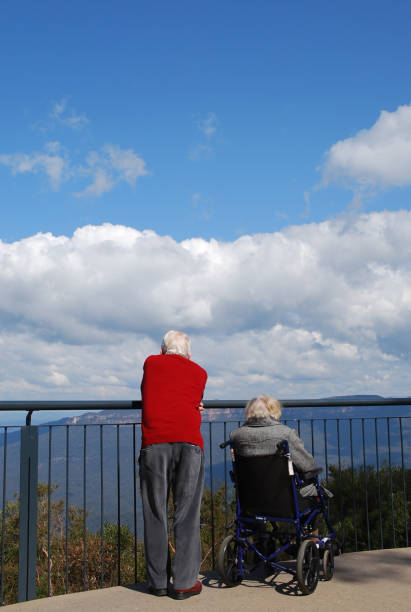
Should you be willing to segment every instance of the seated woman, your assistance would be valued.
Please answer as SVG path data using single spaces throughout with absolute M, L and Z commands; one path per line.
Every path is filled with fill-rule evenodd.
M 304 444 L 295 430 L 282 424 L 279 420 L 282 414 L 282 407 L 279 401 L 268 395 L 261 395 L 250 400 L 247 404 L 245 411 L 246 422 L 243 426 L 232 431 L 230 435 L 236 453 L 243 456 L 261 456 L 277 453 L 277 444 L 283 440 L 288 440 L 291 457 L 296 470 L 302 479 L 309 479 L 322 470 L 317 466 L 311 454 L 304 448 Z M 316 496 L 316 490 L 313 484 L 307 484 L 298 491 L 300 511 L 310 507 Z M 318 535 L 317 525 L 315 520 L 312 526 L 312 536 Z

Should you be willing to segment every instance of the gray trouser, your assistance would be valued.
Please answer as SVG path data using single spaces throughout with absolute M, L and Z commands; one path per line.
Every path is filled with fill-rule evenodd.
M 200 521 L 200 510 L 204 479 L 204 456 L 200 447 L 184 442 L 153 444 L 141 450 L 140 457 L 140 483 L 143 506 L 144 526 L 144 535 L 147 575 L 150 586 L 156 589 L 167 587 L 168 577 L 167 572 L 168 550 L 168 500 L 171 489 L 173 494 L 174 514 L 175 553 L 173 577 L 174 589 L 190 589 L 196 582 L 201 562 Z

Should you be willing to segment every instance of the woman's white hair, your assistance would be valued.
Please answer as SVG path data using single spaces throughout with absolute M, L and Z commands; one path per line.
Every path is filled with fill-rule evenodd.
M 270 395 L 261 395 L 250 400 L 247 404 L 245 410 L 245 420 L 262 418 L 270 416 L 280 420 L 282 413 L 282 407 L 280 402 Z
M 163 354 L 174 354 L 181 355 L 188 358 L 191 352 L 191 345 L 189 337 L 183 331 L 169 330 L 165 335 L 162 341 L 161 348 Z

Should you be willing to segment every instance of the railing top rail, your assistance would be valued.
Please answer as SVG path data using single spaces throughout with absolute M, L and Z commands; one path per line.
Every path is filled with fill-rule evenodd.
M 142 404 L 141 400 L 86 400 L 84 401 L 0 401 L 0 411 L 38 411 L 99 410 L 104 411 L 126 409 L 134 410 L 141 409 Z M 403 398 L 396 397 L 386 398 L 348 398 L 337 398 L 309 399 L 289 399 L 279 400 L 284 408 L 329 407 L 343 407 L 348 406 L 352 407 L 369 406 L 411 405 L 411 397 Z M 204 407 L 208 409 L 244 408 L 248 400 L 204 400 Z

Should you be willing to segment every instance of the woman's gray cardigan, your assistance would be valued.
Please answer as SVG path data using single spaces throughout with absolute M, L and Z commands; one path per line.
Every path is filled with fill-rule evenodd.
M 232 431 L 230 437 L 233 443 L 234 449 L 238 454 L 246 456 L 258 456 L 272 454 L 277 451 L 277 444 L 283 440 L 287 440 L 289 445 L 292 461 L 300 475 L 303 479 L 305 473 L 315 471 L 319 472 L 312 455 L 304 448 L 304 444 L 295 430 L 282 424 L 271 416 L 257 419 L 250 419 L 241 427 Z M 313 485 L 308 485 L 299 491 L 304 497 L 313 493 L 314 490 Z

